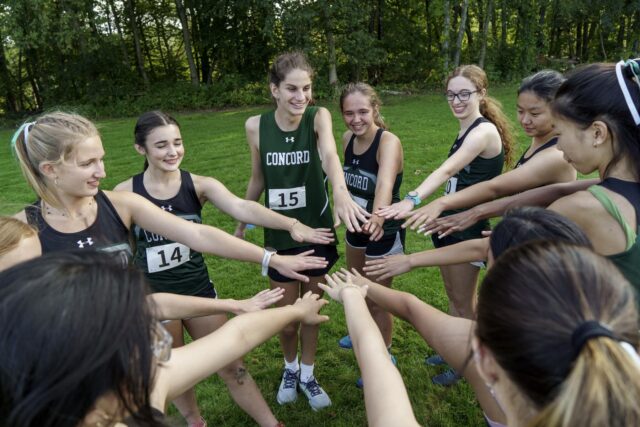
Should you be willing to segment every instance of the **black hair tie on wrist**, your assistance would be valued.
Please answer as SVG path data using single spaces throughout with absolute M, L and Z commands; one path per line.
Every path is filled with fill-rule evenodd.
M 571 335 L 571 343 L 573 351 L 573 359 L 577 358 L 586 342 L 590 339 L 603 336 L 617 341 L 617 338 L 611 330 L 597 321 L 593 320 L 589 321 L 586 321 L 577 327 Z

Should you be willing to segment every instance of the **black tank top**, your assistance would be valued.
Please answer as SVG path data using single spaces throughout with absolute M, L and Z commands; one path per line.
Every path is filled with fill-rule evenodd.
M 527 149 L 522 155 L 521 157 L 516 164 L 514 168 L 514 169 L 522 166 L 523 165 L 537 154 L 540 152 L 557 144 L 558 138 L 554 137 L 537 149 L 534 152 L 531 156 L 527 157 L 525 157 Z
M 113 205 L 108 198 L 102 191 L 98 191 L 95 197 L 97 208 L 96 220 L 87 229 L 72 233 L 64 233 L 56 230 L 49 225 L 42 216 L 41 202 L 37 201 L 25 208 L 26 215 L 28 223 L 37 229 L 43 253 L 58 251 L 79 250 L 96 250 L 117 253 L 122 257 L 123 262 L 128 263 L 132 256 L 132 252 L 128 235 L 128 229 L 122 221 Z
M 346 148 L 343 170 L 346 184 L 351 197 L 362 207 L 370 213 L 372 213 L 377 183 L 377 175 L 379 167 L 377 159 L 377 154 L 384 129 L 379 128 L 376 133 L 373 141 L 367 151 L 359 155 L 355 154 L 353 149 L 355 141 L 356 135 L 353 134 Z M 399 191 L 404 173 L 400 172 L 396 175 L 392 191 L 392 203 L 400 202 Z M 396 232 L 399 228 L 403 221 L 401 220 L 386 220 L 383 226 L 385 234 L 391 234 Z
M 619 194 L 629 201 L 630 204 L 634 207 L 636 218 L 636 228 L 640 228 L 640 183 L 631 181 L 627 181 L 609 177 L 601 181 L 598 185 L 599 185 L 615 193 Z
M 154 292 L 167 292 L 188 295 L 196 295 L 206 288 L 211 286 L 207 269 L 202 254 L 178 243 L 134 225 L 133 233 L 136 244 L 134 263 L 145 272 Z M 160 208 L 181 218 L 198 224 L 202 223 L 201 211 L 202 207 L 189 172 L 180 169 L 181 179 L 181 185 L 179 191 L 174 197 L 164 200 L 157 199 L 150 195 L 144 186 L 143 173 L 137 175 L 132 178 L 133 191 L 147 199 Z

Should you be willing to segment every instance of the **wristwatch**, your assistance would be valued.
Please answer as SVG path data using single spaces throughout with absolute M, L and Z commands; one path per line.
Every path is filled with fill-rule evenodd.
M 415 207 L 421 203 L 421 199 L 418 194 L 417 191 L 411 191 L 407 193 L 404 199 L 412 201 Z

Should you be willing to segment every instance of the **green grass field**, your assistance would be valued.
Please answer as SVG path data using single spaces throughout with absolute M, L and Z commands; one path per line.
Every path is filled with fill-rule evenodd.
M 321 413 L 312 412 L 303 395 L 291 406 L 280 407 L 274 399 L 282 370 L 282 357 L 277 338 L 273 338 L 245 357 L 246 364 L 277 417 L 289 426 L 366 426 L 363 392 L 354 386 L 359 373 L 353 353 L 339 348 L 336 341 L 347 332 L 342 307 L 332 302 L 324 311 L 332 319 L 321 327 L 315 375 L 333 400 L 333 406 Z M 244 195 L 250 172 L 250 157 L 244 134 L 244 122 L 249 116 L 266 111 L 268 106 L 250 108 L 176 115 L 181 124 L 186 153 L 183 167 L 194 173 L 216 177 L 237 195 Z M 446 102 L 440 94 L 385 97 L 382 112 L 394 133 L 399 136 L 403 144 L 405 157 L 403 194 L 416 186 L 445 159 L 458 128 L 457 121 L 451 116 Z M 432 385 L 430 378 L 443 369 L 424 366 L 424 357 L 434 353 L 410 326 L 395 318 L 393 349 L 419 423 L 431 426 L 482 426 L 484 421 L 471 389 L 464 381 L 450 389 Z M 101 185 L 103 189 L 109 189 L 142 169 L 144 159 L 133 150 L 133 131 L 135 117 L 100 122 L 99 126 L 107 155 L 105 160 L 107 175 Z M 210 274 L 221 297 L 240 298 L 247 297 L 268 286 L 268 281 L 260 275 L 260 266 L 207 257 Z M 8 147 L 13 129 L 2 129 L 0 133 L 0 140 L 5 142 L 0 149 L 0 215 L 14 214 L 36 197 L 27 186 Z M 210 426 L 235 426 L 252 425 L 251 419 L 235 406 L 221 381 L 214 376 L 200 384 L 197 389 L 200 407 Z M 394 288 L 410 292 L 442 310 L 446 310 L 447 302 L 438 268 L 416 270 L 394 280 Z M 232 233 L 235 227 L 235 221 L 208 205 L 204 211 L 204 221 Z M 491 94 L 502 102 L 515 127 L 515 86 L 496 88 Z M 407 233 L 407 251 L 414 252 L 432 247 L 430 240 L 413 233 Z M 333 113 L 334 131 L 337 141 L 345 128 L 335 105 L 326 105 Z M 247 239 L 262 246 L 262 230 L 247 231 Z M 519 131 L 519 155 L 530 141 Z M 344 254 L 344 227 L 340 227 L 339 253 Z M 336 266 L 344 266 L 344 257 Z

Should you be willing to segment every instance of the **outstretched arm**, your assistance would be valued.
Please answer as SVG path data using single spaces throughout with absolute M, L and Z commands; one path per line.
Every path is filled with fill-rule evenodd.
M 511 196 L 485 203 L 463 212 L 445 217 L 439 218 L 419 230 L 429 234 L 437 233 L 442 237 L 452 233 L 464 230 L 479 221 L 485 219 L 501 216 L 510 209 L 523 206 L 535 206 L 546 207 L 560 198 L 586 189 L 590 186 L 599 183 L 600 179 L 587 179 L 549 185 L 533 189 Z
M 490 180 L 481 182 L 457 192 L 443 196 L 416 210 L 415 215 L 416 219 L 411 226 L 412 230 L 423 224 L 427 225 L 440 216 L 443 211 L 470 207 L 502 197 L 508 196 L 534 188 L 554 183 L 575 181 L 576 171 L 564 159 L 561 152 L 557 150 L 546 150 L 534 157 L 521 167 L 506 172 Z
M 335 140 L 333 135 L 331 117 L 329 111 L 324 108 L 319 108 L 314 119 L 314 125 L 317 136 L 317 142 L 319 154 L 322 162 L 322 167 L 332 185 L 333 196 L 334 200 L 334 227 L 337 227 L 342 221 L 350 232 L 362 232 L 360 222 L 365 223 L 369 214 L 366 210 L 359 206 L 351 197 L 346 186 L 342 169 L 337 152 Z
M 398 371 L 391 361 L 380 332 L 372 318 L 365 301 L 366 289 L 358 287 L 348 281 L 336 281 L 326 275 L 327 285 L 318 285 L 334 299 L 343 303 L 349 334 L 353 343 L 353 347 L 363 379 L 367 418 L 369 426 L 388 426 L 392 425 L 411 426 L 418 426 L 408 396 L 405 386 Z
M 231 192 L 220 182 L 213 178 L 192 175 L 197 193 L 223 211 L 239 221 L 243 224 L 250 223 L 273 229 L 287 230 L 295 241 L 301 242 L 305 241 L 310 243 L 325 244 L 331 243 L 334 239 L 332 231 L 326 228 L 313 229 L 301 223 L 297 220 L 280 214 L 252 200 L 241 199 Z
M 506 419 L 502 411 L 481 378 L 471 357 L 471 339 L 473 332 L 474 324 L 471 320 L 452 316 L 440 311 L 411 294 L 391 289 L 373 282 L 363 277 L 354 268 L 351 273 L 343 269 L 339 273 L 335 273 L 329 278 L 335 283 L 332 287 L 339 290 L 341 286 L 355 285 L 366 288 L 366 295 L 386 311 L 409 322 L 430 346 L 436 350 L 447 362 L 452 368 L 463 374 L 473 388 L 477 398 L 485 414 L 493 420 L 504 423 Z M 329 286 L 321 285 L 326 292 L 334 299 Z M 349 332 L 356 350 L 353 331 L 349 325 Z M 366 390 L 367 380 L 363 370 L 363 382 Z
M 367 276 L 373 277 L 379 280 L 384 280 L 388 278 L 403 274 L 415 268 L 423 267 L 458 264 L 466 262 L 470 262 L 486 260 L 488 255 L 489 242 L 489 238 L 482 238 L 469 240 L 440 248 L 409 254 L 400 254 L 367 261 L 363 269 Z
M 242 300 L 226 299 L 216 299 L 182 295 L 167 293 L 154 293 L 147 296 L 147 300 L 150 305 L 155 308 L 155 317 L 161 320 L 169 320 L 180 319 L 204 316 L 223 313 L 241 314 L 261 310 L 268 307 L 278 301 L 283 297 L 284 290 L 281 288 L 276 288 L 271 290 L 265 290 L 261 291 L 251 298 Z
M 297 271 L 326 267 L 325 258 L 310 256 L 311 252 L 307 252 L 296 256 L 282 256 L 275 254 L 269 258 L 261 248 L 253 244 L 232 236 L 217 228 L 187 221 L 162 210 L 144 198 L 134 193 L 120 192 L 104 192 L 114 205 L 125 225 L 129 226 L 134 223 L 147 230 L 182 244 L 197 251 L 232 259 L 260 264 L 264 261 L 284 275 L 296 280 L 308 281 L 307 277 L 297 273 Z
M 234 318 L 214 332 L 183 347 L 173 349 L 170 361 L 158 365 L 156 379 L 152 393 L 152 405 L 157 408 L 164 408 L 166 403 L 194 385 L 250 351 L 277 333 L 290 323 L 301 321 L 306 324 L 318 324 L 328 320 L 327 316 L 317 314 L 320 308 L 328 302 L 309 292 L 293 305 L 244 314 Z

